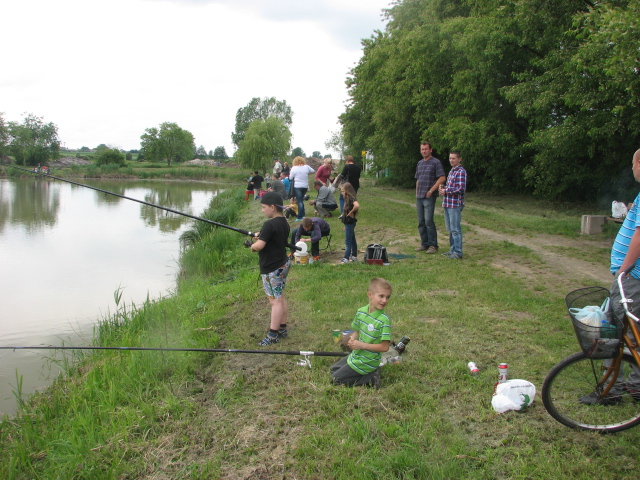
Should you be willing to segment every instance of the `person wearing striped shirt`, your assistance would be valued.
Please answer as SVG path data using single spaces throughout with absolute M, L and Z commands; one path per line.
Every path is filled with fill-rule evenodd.
M 383 353 L 389 350 L 391 338 L 391 327 L 390 320 L 384 312 L 384 308 L 388 303 L 392 292 L 392 288 L 389 282 L 381 278 L 374 278 L 370 282 L 367 294 L 369 299 L 369 304 L 359 309 L 351 325 L 354 331 L 348 342 L 348 347 L 352 350 L 348 357 L 343 358 L 331 367 L 333 383 L 351 386 L 370 385 L 377 389 L 380 387 L 380 364 Z

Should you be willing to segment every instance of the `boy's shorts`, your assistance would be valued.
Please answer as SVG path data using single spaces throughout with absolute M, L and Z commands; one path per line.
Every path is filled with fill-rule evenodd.
M 265 294 L 269 297 L 280 298 L 283 294 L 286 283 L 286 279 L 288 275 L 290 266 L 290 260 L 287 259 L 286 263 L 281 267 L 274 271 L 267 274 L 261 274 Z

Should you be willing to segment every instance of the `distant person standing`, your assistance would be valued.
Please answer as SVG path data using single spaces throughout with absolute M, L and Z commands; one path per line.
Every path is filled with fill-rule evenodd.
M 438 249 L 437 232 L 434 220 L 435 205 L 438 194 L 439 186 L 445 182 L 445 173 L 440 160 L 432 156 L 432 148 L 430 143 L 426 142 L 422 142 L 420 148 L 423 159 L 418 162 L 415 175 L 416 183 L 416 204 L 418 220 L 418 228 L 421 239 L 421 246 L 415 251 L 426 251 L 427 254 L 435 254 Z
M 332 159 L 328 158 L 324 160 L 323 165 L 318 168 L 316 172 L 315 179 L 319 181 L 326 186 L 328 180 L 331 175 L 332 169 Z
M 282 165 L 276 157 L 274 160 L 274 163 L 273 170 L 272 172 L 275 179 L 275 173 L 281 173 L 282 169 Z
M 289 175 L 290 173 L 290 168 L 288 162 L 285 161 L 282 167 L 281 174 L 284 175 Z
M 336 181 L 344 183 L 349 182 L 357 195 L 360 186 L 359 181 L 361 173 L 361 167 L 355 164 L 352 155 L 348 155 L 344 158 L 346 163 L 341 173 L 336 177 Z M 341 192 L 339 199 L 341 212 L 344 212 L 344 198 Z
M 464 207 L 464 195 L 466 191 L 467 177 L 467 173 L 461 164 L 462 159 L 458 151 L 452 151 L 449 156 L 449 160 L 452 168 L 447 177 L 446 185 L 440 185 L 439 192 L 443 197 L 443 204 L 445 225 L 449 235 L 450 250 L 442 255 L 451 259 L 461 259 L 463 255 L 462 248 L 461 213 Z
M 250 183 L 253 187 L 254 197 L 255 200 L 258 200 L 260 197 L 260 192 L 264 178 L 260 175 L 258 171 L 256 169 Z
M 289 177 L 293 185 L 298 211 L 296 221 L 301 221 L 305 216 L 304 196 L 305 196 L 309 187 L 309 182 L 308 175 L 316 171 L 305 163 L 305 159 L 301 156 L 296 156 L 293 161 L 293 166 L 291 169 Z

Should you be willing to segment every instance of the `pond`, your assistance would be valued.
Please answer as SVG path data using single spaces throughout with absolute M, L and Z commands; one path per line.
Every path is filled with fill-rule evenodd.
M 0 287 L 2 294 L 0 305 L 0 346 L 65 345 L 90 345 L 96 323 L 116 307 L 114 293 L 122 292 L 121 303 L 140 305 L 148 297 L 154 299 L 171 294 L 175 284 L 180 250 L 179 236 L 197 220 L 80 186 L 44 178 L 0 179 Z M 81 180 L 87 185 L 196 216 L 200 216 L 223 186 L 204 182 Z M 24 395 L 45 387 L 60 371 L 51 359 L 57 357 L 54 350 L 0 350 L 0 416 L 15 413 L 17 404 L 14 394 L 20 377 Z

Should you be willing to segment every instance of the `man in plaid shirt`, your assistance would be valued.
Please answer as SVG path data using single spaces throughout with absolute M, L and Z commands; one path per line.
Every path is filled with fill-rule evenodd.
M 461 259 L 463 255 L 462 250 L 461 213 L 464 206 L 464 194 L 466 190 L 467 176 L 467 172 L 460 164 L 462 160 L 459 151 L 452 151 L 449 156 L 449 160 L 452 168 L 448 175 L 446 185 L 439 186 L 439 192 L 443 197 L 443 202 L 445 225 L 449 235 L 450 248 L 449 252 L 442 254 L 450 259 Z
M 427 142 L 422 142 L 420 148 L 423 159 L 418 162 L 415 175 L 416 183 L 416 204 L 418 220 L 419 221 L 418 228 L 421 239 L 421 246 L 415 250 L 420 251 L 426 251 L 427 254 L 435 254 L 438 248 L 437 233 L 435 223 L 433 220 L 435 208 L 435 203 L 438 196 L 439 186 L 445 183 L 445 174 L 440 160 L 432 156 L 432 150 L 431 145 Z

